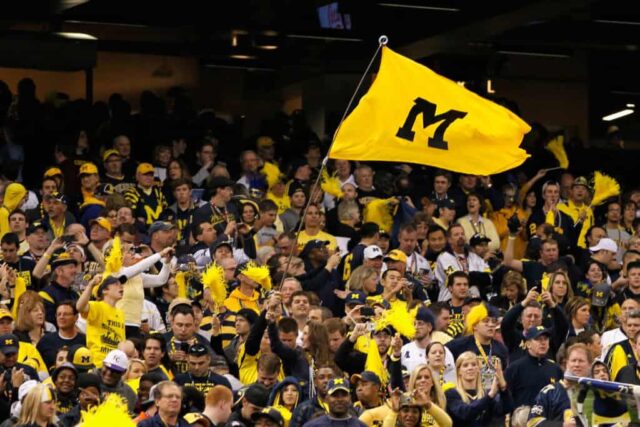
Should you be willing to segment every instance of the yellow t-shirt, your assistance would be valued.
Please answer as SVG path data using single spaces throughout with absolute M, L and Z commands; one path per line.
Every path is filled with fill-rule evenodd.
M 18 362 L 24 364 L 29 359 L 35 360 L 37 367 L 37 371 L 41 379 L 42 378 L 46 378 L 48 375 L 48 371 L 47 367 L 38 350 L 33 344 L 25 342 L 19 342 L 18 358 Z
M 103 301 L 91 301 L 89 304 L 89 312 L 81 314 L 87 321 L 86 335 L 87 339 L 87 346 L 92 353 L 96 367 L 100 368 L 104 359 L 109 352 L 117 348 L 118 344 L 125 340 L 125 329 L 124 314 L 122 310 L 111 306 Z
M 237 359 L 237 363 L 239 367 L 239 381 L 245 385 L 251 384 L 256 382 L 258 378 L 257 362 L 261 355 L 260 351 L 255 355 L 249 355 L 245 353 L 245 345 L 243 342 L 238 348 Z M 282 381 L 285 376 L 282 366 L 278 377 L 278 381 Z
M 316 235 L 310 236 L 312 235 L 307 234 L 306 229 L 299 232 L 297 246 L 300 253 L 308 241 L 315 240 L 329 241 L 329 245 L 327 247 L 331 253 L 336 252 L 337 248 L 337 241 L 334 236 L 323 231 L 319 231 Z

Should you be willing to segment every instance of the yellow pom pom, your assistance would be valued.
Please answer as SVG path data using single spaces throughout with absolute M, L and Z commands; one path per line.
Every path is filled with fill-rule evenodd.
M 608 199 L 620 195 L 620 185 L 615 179 L 598 171 L 595 171 L 593 181 L 593 196 L 591 206 L 598 206 Z
M 569 165 L 569 160 L 564 147 L 564 135 L 558 135 L 547 144 L 545 148 L 552 153 L 554 157 L 558 160 L 559 166 L 564 169 L 567 169 Z
M 478 323 L 484 319 L 489 316 L 487 308 L 484 304 L 480 304 L 473 307 L 469 312 L 466 317 L 466 334 L 469 335 L 473 334 L 473 327 Z
M 187 289 L 186 276 L 185 272 L 179 271 L 181 272 L 176 273 L 175 279 L 176 281 L 178 298 L 187 298 Z
M 261 285 L 264 291 L 268 291 L 272 289 L 272 284 L 269 270 L 267 266 L 258 266 L 253 262 L 249 262 L 246 267 L 242 270 L 242 274 Z
M 322 175 L 321 188 L 324 192 L 329 194 L 339 199 L 343 198 L 343 192 L 341 188 L 341 184 L 338 178 L 334 176 L 335 177 L 330 176 L 326 169 L 322 169 Z
M 82 421 L 80 425 L 83 427 L 105 427 L 109 426 L 126 427 L 135 427 L 135 424 L 128 414 L 128 408 L 124 399 L 115 393 L 111 393 L 99 406 L 92 407 L 87 411 L 82 411 Z
M 226 281 L 224 275 L 224 269 L 216 263 L 212 263 L 202 272 L 202 281 L 203 285 L 209 288 L 213 300 L 218 306 L 222 305 L 227 297 L 227 292 Z

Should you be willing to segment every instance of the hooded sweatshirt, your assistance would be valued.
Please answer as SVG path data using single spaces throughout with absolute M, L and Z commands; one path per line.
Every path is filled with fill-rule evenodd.
M 9 217 L 11 213 L 19 207 L 27 192 L 26 188 L 21 184 L 13 182 L 6 187 L 3 204 L 0 208 L 0 239 L 7 233 L 11 232 L 9 224 Z
M 302 390 L 298 381 L 298 379 L 292 376 L 287 376 L 282 381 L 275 385 L 270 394 L 268 405 L 279 411 L 283 418 L 285 423 L 285 427 L 288 427 L 292 415 L 292 411 L 285 407 L 282 398 L 282 393 L 287 385 L 294 385 L 298 391 L 298 398 L 293 409 L 302 401 Z

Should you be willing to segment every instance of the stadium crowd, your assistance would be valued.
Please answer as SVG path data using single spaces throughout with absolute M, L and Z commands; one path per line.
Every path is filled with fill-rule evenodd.
M 209 110 L 196 111 L 185 91 L 174 89 L 164 99 L 145 91 L 137 113 L 119 94 L 93 105 L 57 93 L 40 103 L 32 80 L 24 79 L 14 96 L 5 84 L 0 86 L 0 112 L 2 119 L 0 237 L 0 414 L 1 426 L 74 426 L 113 394 L 121 398 L 129 415 L 139 426 L 319 427 L 394 426 L 573 426 L 585 419 L 592 425 L 624 425 L 637 418 L 636 404 L 620 394 L 585 388 L 564 376 L 575 376 L 640 385 L 640 190 L 620 181 L 621 191 L 600 187 L 591 176 L 574 176 L 569 170 L 551 171 L 553 161 L 533 174 L 524 167 L 495 177 L 458 174 L 418 165 L 330 160 L 322 173 L 327 144 L 313 134 L 300 111 L 266 120 L 259 135 L 242 139 L 240 118 L 224 121 Z

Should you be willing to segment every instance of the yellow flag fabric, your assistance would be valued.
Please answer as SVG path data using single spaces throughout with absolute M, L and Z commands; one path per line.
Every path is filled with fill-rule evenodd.
M 529 125 L 507 109 L 487 100 L 421 65 L 383 46 L 380 70 L 370 89 L 338 129 L 329 157 L 335 159 L 407 162 L 429 165 L 467 174 L 488 175 L 505 171 L 520 165 L 529 155 L 519 147 L 523 137 L 530 129 Z

